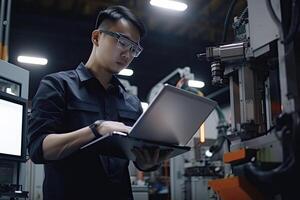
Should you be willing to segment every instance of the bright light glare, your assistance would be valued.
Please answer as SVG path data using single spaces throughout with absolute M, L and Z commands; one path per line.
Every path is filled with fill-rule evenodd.
M 142 108 L 143 108 L 143 112 L 145 112 L 149 106 L 149 104 L 145 102 L 141 102 Z
M 128 76 L 132 76 L 133 74 L 133 70 L 129 69 L 124 69 L 120 71 L 119 74 L 119 75 Z
M 46 65 L 48 62 L 49 61 L 45 58 L 36 57 L 26 56 L 18 56 L 17 60 L 19 61 L 17 62 L 24 63 L 38 65 Z
M 6 88 L 6 93 L 10 94 L 15 95 L 12 91 L 12 89 L 10 88 Z
M 150 3 L 153 6 L 161 7 L 164 8 L 178 11 L 182 11 L 186 10 L 188 6 L 184 3 L 171 0 L 151 0 Z
M 18 156 L 21 156 L 22 150 L 21 152 L 22 134 L 22 120 L 23 106 L 18 104 L 1 99 L 0 100 L 0 154 L 6 154 Z
M 205 155 L 208 157 L 212 157 L 213 153 L 208 150 L 206 150 Z
M 188 86 L 190 87 L 199 88 L 203 88 L 205 85 L 205 83 L 201 81 L 191 80 L 188 81 Z
M 204 143 L 205 141 L 205 133 L 204 122 L 200 127 L 200 143 Z

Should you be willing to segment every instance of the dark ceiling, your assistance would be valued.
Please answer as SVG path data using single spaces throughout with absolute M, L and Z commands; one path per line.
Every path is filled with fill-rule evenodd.
M 29 99 L 33 98 L 41 78 L 46 74 L 62 70 L 75 68 L 81 62 L 86 62 L 91 50 L 90 34 L 93 29 L 96 17 L 99 10 L 111 5 L 121 4 L 128 7 L 143 20 L 148 30 L 147 36 L 141 43 L 144 48 L 143 52 L 130 66 L 134 71 L 134 75 L 130 77 L 122 77 L 138 87 L 138 96 L 145 102 L 148 94 L 153 86 L 175 69 L 189 66 L 197 79 L 204 81 L 206 85 L 201 91 L 206 95 L 219 89 L 211 86 L 210 79 L 210 69 L 208 63 L 197 60 L 196 54 L 204 51 L 206 46 L 220 43 L 222 37 L 224 20 L 231 0 L 185 0 L 189 7 L 186 11 L 181 13 L 153 7 L 149 4 L 149 0 L 132 0 L 128 1 L 120 0 L 63 0 L 12 0 L 10 30 L 9 61 L 30 71 L 30 88 Z M 19 54 L 37 55 L 49 58 L 47 66 L 38 66 L 22 65 L 15 60 Z M 236 4 L 234 12 L 238 15 L 245 6 L 245 0 L 241 0 Z M 232 39 L 232 33 L 229 32 L 228 41 Z

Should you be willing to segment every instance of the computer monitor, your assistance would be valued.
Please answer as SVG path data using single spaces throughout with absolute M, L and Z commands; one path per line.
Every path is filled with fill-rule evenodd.
M 11 160 L 23 162 L 26 161 L 26 144 L 25 139 L 26 141 L 27 123 L 27 102 L 25 99 L 2 92 L 0 92 L 0 160 Z

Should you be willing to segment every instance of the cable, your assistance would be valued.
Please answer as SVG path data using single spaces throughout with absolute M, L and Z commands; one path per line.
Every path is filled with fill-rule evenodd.
M 281 21 L 276 14 L 271 3 L 271 0 L 266 0 L 266 5 L 272 19 L 277 26 L 279 30 L 280 37 L 280 41 L 284 44 L 288 44 L 292 42 L 297 32 L 298 28 L 300 24 L 299 14 L 300 4 L 298 0 L 293 0 L 292 3 L 291 20 L 289 30 L 287 34 L 286 33 L 286 37 L 284 40 L 284 35 L 283 26 Z
M 224 25 L 223 35 L 221 43 L 224 44 L 226 40 L 228 29 L 229 25 L 229 21 L 231 17 L 231 15 L 237 2 L 237 0 L 232 0 L 231 4 L 230 5 L 227 13 L 225 18 Z
M 262 134 L 266 135 L 272 131 L 272 130 L 276 128 L 275 124 L 274 126 L 271 127 L 265 132 Z
M 295 165 L 296 161 L 295 153 L 296 149 L 296 143 L 295 139 L 296 135 L 300 130 L 300 119 L 299 114 L 298 112 L 294 112 L 294 113 L 282 115 L 278 120 L 277 127 L 275 128 L 281 129 L 282 135 L 280 139 L 282 143 L 283 156 L 283 160 L 281 164 L 278 166 L 270 170 L 263 170 L 258 166 L 254 163 L 248 163 L 245 167 L 245 171 L 251 174 L 251 176 L 255 176 L 255 177 L 265 181 L 270 180 L 272 180 L 272 177 L 276 176 L 281 175 L 283 176 L 284 174 L 289 172 Z
M 265 0 L 267 8 L 271 16 L 271 17 L 275 23 L 278 27 L 279 29 L 279 26 L 281 30 L 282 26 L 281 28 L 281 22 L 277 15 L 276 14 L 271 3 L 271 0 Z
M 299 1 L 295 0 L 293 0 L 292 4 L 292 8 L 291 21 L 289 30 L 285 39 L 283 42 L 285 43 L 283 44 L 288 44 L 292 42 L 293 41 L 298 29 L 300 23 L 299 16 L 299 10 L 300 6 Z
M 230 141 L 227 136 L 227 131 L 229 127 L 229 125 L 225 118 L 225 117 L 220 107 L 218 105 L 215 110 L 217 111 L 218 119 L 219 119 L 217 128 L 218 132 L 218 136 L 216 141 L 215 142 L 212 146 L 210 146 L 209 150 L 213 155 L 219 152 L 222 148 L 225 141 L 228 141 L 230 146 Z
M 183 77 L 177 82 L 175 87 L 180 88 L 187 82 L 187 79 L 184 77 Z

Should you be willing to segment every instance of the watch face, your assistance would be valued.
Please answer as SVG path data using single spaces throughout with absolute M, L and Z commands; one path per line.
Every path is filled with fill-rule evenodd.
M 92 130 L 92 131 L 96 138 L 100 137 L 100 134 L 98 133 L 97 126 L 100 124 L 96 122 L 98 121 L 95 122 L 88 127 Z

